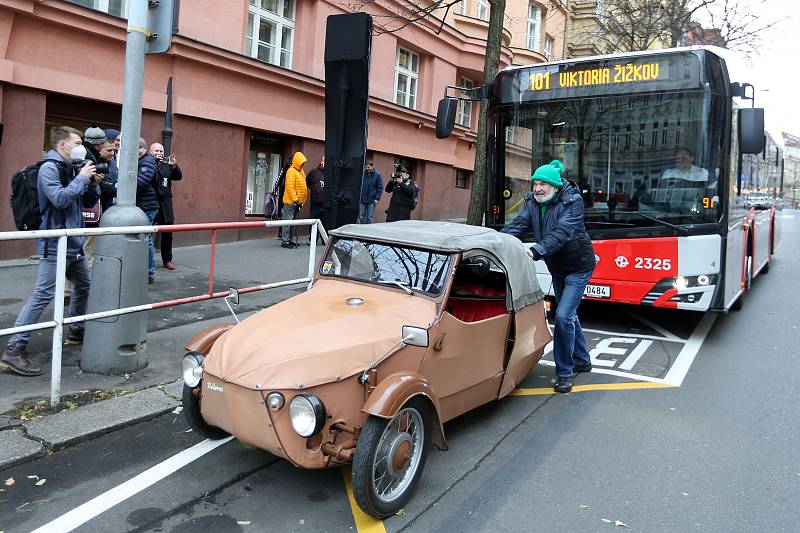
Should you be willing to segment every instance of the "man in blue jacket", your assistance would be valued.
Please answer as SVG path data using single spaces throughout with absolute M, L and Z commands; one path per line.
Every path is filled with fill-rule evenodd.
M 381 174 L 375 169 L 373 161 L 366 161 L 365 170 L 362 176 L 361 192 L 359 210 L 359 224 L 371 224 L 373 221 L 373 217 L 376 205 L 380 199 L 383 188 L 383 183 Z
M 586 341 L 577 316 L 577 310 L 596 263 L 594 251 L 583 221 L 583 202 L 580 189 L 572 182 L 562 180 L 561 173 L 564 168 L 560 161 L 554 160 L 549 164 L 538 167 L 532 177 L 533 193 L 525 195 L 525 208 L 513 221 L 500 231 L 519 237 L 531 232 L 534 241 L 527 254 L 534 260 L 544 259 L 551 274 L 557 306 L 554 333 L 554 356 L 557 380 L 554 390 L 562 393 L 571 392 L 574 373 L 591 371 L 592 367 Z
M 137 182 L 136 205 L 145 212 L 151 225 L 153 224 L 159 209 L 160 205 L 156 191 L 157 179 L 157 161 L 152 155 L 148 153 L 148 145 L 144 138 L 139 138 L 139 154 Z M 155 255 L 153 241 L 153 234 L 148 234 L 148 283 L 154 283 L 155 275 Z
M 79 131 L 69 127 L 56 127 L 51 131 L 50 140 L 53 147 L 46 155 L 38 173 L 37 184 L 41 221 L 39 230 L 84 228 L 82 208 L 96 205 L 100 192 L 93 162 L 86 162 L 78 171 L 72 162 L 82 162 L 87 155 Z M 23 326 L 37 323 L 43 311 L 53 299 L 55 294 L 58 238 L 37 239 L 37 249 L 40 259 L 36 285 L 16 321 L 14 326 Z M 69 310 L 69 316 L 85 315 L 90 285 L 90 274 L 83 251 L 84 236 L 75 236 L 67 238 L 66 276 L 74 285 Z M 26 347 L 31 337 L 31 331 L 12 335 L 0 359 L 0 366 L 22 376 L 36 376 L 43 372 L 28 360 Z M 83 342 L 84 328 L 83 323 L 70 325 L 66 342 L 76 344 Z

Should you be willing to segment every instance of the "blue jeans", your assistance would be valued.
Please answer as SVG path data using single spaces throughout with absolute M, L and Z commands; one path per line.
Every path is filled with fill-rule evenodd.
M 15 326 L 22 326 L 38 323 L 42 313 L 54 298 L 56 281 L 57 259 L 55 255 L 40 258 L 39 268 L 35 287 L 15 322 Z M 67 255 L 66 276 L 74 285 L 70 301 L 69 316 L 78 316 L 86 313 L 90 284 L 90 273 L 84 256 Z M 17 345 L 27 346 L 33 332 L 23 332 L 13 335 L 8 341 L 8 346 Z M 84 323 L 69 325 L 70 331 L 78 333 L 84 330 Z
M 155 273 L 155 256 L 153 240 L 153 235 L 151 232 L 148 236 L 148 275 L 152 277 Z M 156 210 L 148 210 L 144 212 L 147 216 L 150 224 L 152 225 L 158 212 L 157 208 Z
M 592 274 L 592 270 L 584 273 L 570 274 L 563 276 L 552 275 L 553 287 L 557 304 L 554 333 L 554 356 L 557 378 L 568 378 L 573 375 L 575 365 L 585 365 L 591 362 L 585 337 L 582 331 L 577 314 L 578 307 L 582 299 L 584 290 Z
M 373 216 L 375 209 L 376 204 L 373 202 L 367 204 L 362 202 L 359 205 L 359 224 L 369 224 L 373 223 Z

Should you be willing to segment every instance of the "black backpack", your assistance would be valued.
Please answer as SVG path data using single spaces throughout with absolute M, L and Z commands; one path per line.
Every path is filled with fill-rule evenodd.
M 64 176 L 66 167 L 61 161 L 52 160 L 43 160 L 27 166 L 13 175 L 11 180 L 12 184 L 12 190 L 10 201 L 16 226 L 20 231 L 37 230 L 41 222 L 41 214 L 38 198 L 38 173 L 41 166 L 46 162 L 50 161 L 56 164 L 59 169 L 62 186 L 66 186 L 67 181 Z

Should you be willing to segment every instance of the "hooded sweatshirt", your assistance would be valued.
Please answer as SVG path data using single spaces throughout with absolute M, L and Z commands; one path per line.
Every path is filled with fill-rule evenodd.
M 307 194 L 306 178 L 302 166 L 308 160 L 302 152 L 296 152 L 293 157 L 291 167 L 287 170 L 285 182 L 285 189 L 283 197 L 283 203 L 291 205 L 298 201 L 302 204 L 306 204 Z

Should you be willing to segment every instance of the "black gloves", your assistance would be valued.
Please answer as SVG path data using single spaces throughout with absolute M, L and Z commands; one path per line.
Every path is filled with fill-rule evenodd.
M 532 252 L 533 256 L 533 260 L 537 261 L 542 259 L 543 256 L 534 248 L 536 247 L 531 247 L 530 250 Z

